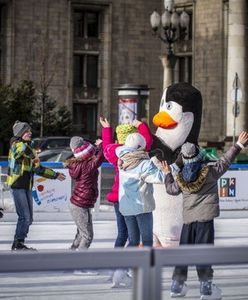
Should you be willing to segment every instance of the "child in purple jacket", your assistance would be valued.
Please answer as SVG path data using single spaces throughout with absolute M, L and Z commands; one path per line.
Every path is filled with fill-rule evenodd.
M 94 206 L 98 196 L 98 169 L 103 161 L 103 152 L 101 144 L 102 140 L 97 140 L 96 143 L 97 147 L 86 141 L 81 137 L 75 136 L 71 138 L 70 145 L 75 158 L 65 161 L 64 166 L 68 168 L 71 177 L 75 182 L 74 189 L 70 201 L 70 211 L 77 227 L 77 232 L 70 249 L 81 249 L 89 248 L 93 238 L 93 227 L 91 210 Z

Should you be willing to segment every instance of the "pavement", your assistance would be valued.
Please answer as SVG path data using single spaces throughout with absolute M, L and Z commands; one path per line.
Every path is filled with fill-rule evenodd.
M 0 274 L 0 299 L 51 300 L 56 299 L 105 300 L 122 300 L 131 299 L 132 290 L 128 288 L 111 289 L 110 274 L 110 270 L 99 270 L 97 274 L 93 273 L 77 274 L 70 272 L 47 272 L 25 273 L 10 273 Z M 68 212 L 63 213 L 35 213 L 35 221 L 30 228 L 27 244 L 36 248 L 40 251 L 47 250 L 55 250 L 68 249 L 76 232 L 76 228 Z M 243 245 L 248 245 L 248 211 L 222 211 L 220 217 L 215 220 L 216 236 L 216 245 L 224 246 Z M 223 295 L 222 299 L 231 300 L 248 300 L 248 265 L 229 265 L 227 266 L 214 266 L 215 274 L 214 272 L 215 283 L 223 290 Z M 116 232 L 116 226 L 114 213 L 112 207 L 100 207 L 100 212 L 93 212 L 94 222 L 94 239 L 91 248 L 113 248 Z M 9 250 L 10 248 L 15 229 L 16 214 L 11 213 L 6 213 L 3 219 L 0 220 L 0 230 L 1 234 L 0 245 L 0 253 L 4 250 Z M 199 299 L 199 285 L 194 267 L 189 268 L 188 284 L 190 289 L 185 299 Z M 172 268 L 164 268 L 162 281 L 163 291 L 163 299 L 170 299 L 169 292 L 171 280 Z

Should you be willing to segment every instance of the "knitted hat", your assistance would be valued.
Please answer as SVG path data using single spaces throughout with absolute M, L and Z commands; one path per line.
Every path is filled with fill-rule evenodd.
M 200 152 L 199 153 L 199 149 L 195 144 L 187 142 L 182 146 L 181 150 L 182 156 L 182 157 L 184 164 L 195 162 L 201 160 L 203 158 Z
M 72 137 L 70 142 L 70 146 L 75 157 L 77 158 L 86 159 L 91 157 L 95 152 L 95 147 L 89 142 L 85 141 L 82 137 L 77 136 L 73 136 L 75 137 Z
M 75 136 L 71 138 L 70 143 L 70 147 L 72 150 L 77 148 L 82 145 L 83 145 L 84 141 L 84 140 L 83 138 L 78 136 Z
M 127 146 L 127 147 L 139 150 L 144 150 L 146 146 L 146 142 L 144 137 L 139 133 L 133 133 L 128 135 L 125 142 L 125 146 Z
M 119 144 L 124 144 L 126 139 L 129 134 L 137 132 L 137 128 L 134 126 L 130 124 L 121 124 L 116 127 L 116 129 L 117 139 Z
M 31 126 L 27 123 L 25 122 L 21 122 L 17 120 L 17 122 L 16 120 L 13 126 L 13 135 L 16 137 L 22 137 L 26 131 L 31 130 Z

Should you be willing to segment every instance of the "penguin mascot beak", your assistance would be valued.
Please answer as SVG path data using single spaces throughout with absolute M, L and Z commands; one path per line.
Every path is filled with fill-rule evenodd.
M 153 124 L 157 127 L 164 128 L 162 129 L 167 129 L 175 127 L 178 123 L 166 112 L 164 111 L 159 111 L 153 118 Z

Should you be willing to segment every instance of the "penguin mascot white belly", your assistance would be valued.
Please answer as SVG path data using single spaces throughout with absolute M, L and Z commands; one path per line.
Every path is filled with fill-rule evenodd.
M 150 154 L 157 157 L 160 161 L 165 160 L 171 164 L 176 161 L 182 145 L 186 142 L 198 144 L 198 138 L 200 130 L 202 110 L 202 99 L 200 91 L 187 83 L 178 83 L 172 85 L 165 89 L 161 100 L 159 112 L 153 118 L 153 123 L 158 128 L 153 138 L 153 142 Z M 164 185 L 158 184 L 154 184 L 154 196 L 156 204 L 156 208 L 154 212 L 154 246 L 161 246 L 165 247 L 177 245 L 180 237 L 181 228 L 183 223 L 182 218 L 182 196 L 172 196 L 167 194 Z

